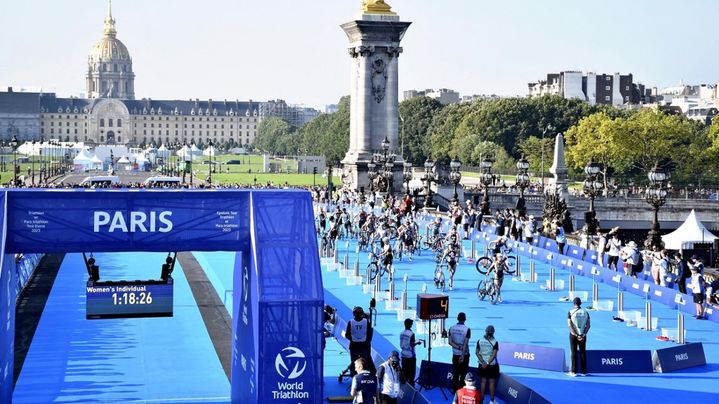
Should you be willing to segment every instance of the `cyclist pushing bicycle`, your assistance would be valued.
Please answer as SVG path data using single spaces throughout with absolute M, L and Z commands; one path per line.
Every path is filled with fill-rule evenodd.
M 496 302 L 502 303 L 501 290 L 504 278 L 505 272 L 508 272 L 507 256 L 500 252 L 495 254 L 495 260 L 491 265 L 489 271 L 494 273 L 494 280 L 496 295 L 497 297 Z
M 457 266 L 460 254 L 460 248 L 458 240 L 456 233 L 451 235 L 450 235 L 448 243 L 444 250 L 442 258 L 440 262 L 446 261 L 450 277 L 449 280 L 449 285 L 450 291 L 453 290 L 453 278 L 456 271 Z

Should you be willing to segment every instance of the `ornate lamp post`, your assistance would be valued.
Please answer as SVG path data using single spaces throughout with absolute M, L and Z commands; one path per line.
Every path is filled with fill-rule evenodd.
M 372 161 L 370 164 L 374 164 L 377 169 L 376 175 L 374 177 L 376 182 L 377 190 L 381 192 L 392 193 L 393 173 L 393 169 L 397 155 L 393 153 L 389 153 L 390 144 L 389 140 L 385 137 L 381 144 L 382 149 L 382 153 L 374 153 Z
M 659 167 L 658 163 L 648 172 L 648 178 L 650 183 L 646 190 L 646 201 L 653 207 L 654 213 L 652 225 L 644 245 L 651 248 L 656 245 L 659 249 L 663 247 L 663 242 L 660 235 L 660 227 L 658 219 L 658 214 L 659 208 L 665 204 L 667 195 L 666 182 L 669 177 L 669 173 L 663 168 Z
M 461 179 L 461 171 L 460 173 L 461 163 L 456 156 L 450 163 L 450 169 L 449 178 L 454 187 L 453 192 L 452 201 L 456 203 L 458 199 L 457 187 Z
M 409 195 L 410 193 L 410 189 L 409 182 L 412 180 L 413 176 L 412 171 L 412 167 L 411 163 L 407 162 L 404 163 L 403 179 L 405 183 L 406 187 L 406 194 Z
M 597 180 L 597 176 L 601 169 L 600 165 L 590 160 L 584 169 L 586 176 L 583 186 L 583 191 L 590 199 L 589 209 L 585 214 L 585 221 L 587 224 L 587 231 L 589 235 L 595 235 L 597 231 L 597 225 L 596 214 L 594 204 L 595 197 L 600 193 L 603 188 L 603 184 Z
M 31 164 L 31 184 L 34 188 L 35 184 L 35 163 L 34 156 L 36 141 L 33 139 L 31 143 L 32 147 L 30 154 Z
M 13 149 L 13 185 L 16 186 L 17 184 L 19 169 L 19 167 L 17 163 L 17 153 L 18 141 L 15 135 L 14 134 L 10 142 L 10 145 Z
M 481 171 L 482 171 L 480 179 L 481 182 L 484 186 L 484 194 L 483 199 L 480 205 L 482 214 L 487 215 L 491 214 L 490 210 L 489 197 L 489 187 L 492 183 L 493 177 L 491 170 L 493 163 L 489 158 L 485 158 L 480 164 Z
M 524 191 L 530 184 L 530 179 L 528 173 L 529 166 L 529 162 L 525 158 L 523 154 L 522 157 L 516 162 L 517 173 L 515 181 L 515 185 L 519 190 L 519 197 L 515 206 L 520 216 L 524 216 L 526 210 L 526 206 L 524 196 Z
M 429 159 L 424 162 L 425 172 L 422 179 L 425 183 L 425 207 L 431 208 L 433 206 L 432 199 L 432 191 L 431 186 L 432 182 L 436 182 L 437 178 L 435 170 L 435 161 Z
M 6 144 L 4 140 L 0 140 L 0 171 L 4 172 L 6 171 L 5 156 L 5 146 Z
M 330 200 L 332 200 L 333 188 L 333 184 L 332 180 L 333 174 L 333 163 L 329 162 L 327 166 L 327 187 L 328 193 Z
M 373 158 L 368 164 L 368 176 L 370 189 L 369 190 L 372 195 L 374 195 L 374 183 L 375 179 L 377 176 L 376 165 Z

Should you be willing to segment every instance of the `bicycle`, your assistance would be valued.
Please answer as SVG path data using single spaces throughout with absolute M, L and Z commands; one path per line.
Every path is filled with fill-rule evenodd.
M 479 300 L 485 300 L 485 298 L 489 298 L 489 301 L 493 304 L 497 302 L 498 296 L 497 286 L 493 275 L 493 271 L 489 271 L 489 272 L 485 274 L 485 279 L 481 280 L 478 285 L 477 289 L 477 293 Z
M 494 261 L 493 257 L 487 256 L 483 256 L 478 258 L 475 265 L 476 269 L 480 274 L 485 275 L 487 274 Z M 511 275 L 515 273 L 517 265 L 517 260 L 516 256 L 507 255 L 508 252 L 511 252 L 511 248 L 502 253 L 505 259 L 505 272 Z
M 434 279 L 435 287 L 443 292 L 445 291 L 446 279 L 444 273 L 444 268 L 447 267 L 447 264 L 443 262 L 438 262 L 435 268 Z
M 375 280 L 379 272 L 379 276 L 382 277 L 388 272 L 385 266 L 379 263 L 380 259 L 379 255 L 374 252 L 375 251 L 370 251 L 369 256 L 370 261 L 367 266 L 367 268 L 371 274 L 371 280 Z

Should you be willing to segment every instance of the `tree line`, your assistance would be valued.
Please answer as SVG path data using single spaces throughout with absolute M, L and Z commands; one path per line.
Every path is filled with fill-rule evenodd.
M 602 174 L 628 182 L 640 178 L 646 179 L 646 171 L 657 163 L 672 167 L 675 182 L 699 184 L 719 181 L 719 167 L 715 162 L 719 154 L 719 119 L 710 126 L 657 108 L 627 109 L 604 105 L 590 105 L 582 101 L 555 96 L 545 96 L 536 98 L 513 98 L 489 99 L 445 106 L 428 97 L 417 97 L 400 103 L 400 153 L 415 166 L 421 166 L 430 158 L 445 164 L 457 156 L 464 166 L 477 166 L 485 158 L 493 159 L 496 171 L 514 172 L 517 159 L 524 155 L 530 164 L 530 172 L 539 177 L 543 160 L 545 172 L 551 166 L 555 134 L 564 132 L 567 162 L 573 175 L 580 177 L 583 169 L 590 159 L 602 165 Z M 338 112 L 322 115 L 297 129 L 279 118 L 271 117 L 262 121 L 252 147 L 272 154 L 287 155 L 305 154 L 323 155 L 331 162 L 340 162 L 349 146 L 349 96 L 340 99 Z

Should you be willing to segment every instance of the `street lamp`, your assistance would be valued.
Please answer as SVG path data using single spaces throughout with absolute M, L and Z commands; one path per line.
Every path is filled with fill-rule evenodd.
M 213 161 L 212 157 L 214 153 L 213 142 L 211 139 L 209 142 L 209 161 L 210 163 L 208 167 L 208 184 L 212 185 L 212 173 Z
M 374 196 L 374 181 L 377 176 L 376 165 L 374 162 L 374 158 L 367 164 L 368 170 L 368 176 L 370 189 L 370 193 Z M 374 199 L 374 197 L 371 198 Z
M 34 157 L 35 147 L 36 141 L 33 139 L 31 143 L 32 147 L 30 154 L 31 164 L 31 184 L 34 188 L 35 184 L 35 165 L 34 167 L 35 161 Z
M 406 185 L 406 194 L 409 195 L 410 193 L 410 188 L 409 183 L 412 179 L 413 178 L 412 169 L 412 164 L 408 162 L 405 162 L 404 164 L 403 179 Z
M 545 136 L 548 131 L 554 130 L 554 127 L 550 124 L 548 124 L 542 133 L 541 146 L 541 182 L 542 192 L 544 192 L 544 170 L 545 150 L 544 152 L 545 147 L 544 140 L 545 140 Z
M 449 177 L 450 181 L 454 186 L 452 201 L 456 203 L 458 199 L 457 187 L 461 179 L 461 174 L 460 170 L 461 166 L 461 163 L 456 156 L 454 157 L 450 163 L 450 170 Z
M 425 172 L 422 179 L 425 183 L 425 207 L 430 208 L 433 206 L 432 199 L 432 194 L 431 183 L 437 181 L 437 176 L 435 170 L 435 163 L 432 159 L 427 159 L 424 164 Z
M 589 163 L 585 167 L 584 169 L 586 176 L 583 186 L 584 194 L 590 198 L 589 209 L 585 214 L 585 221 L 587 225 L 587 233 L 590 235 L 595 235 L 597 231 L 597 225 L 596 214 L 594 204 L 595 197 L 600 193 L 603 188 L 603 184 L 597 180 L 597 176 L 601 169 L 601 166 L 590 159 Z
M 332 200 L 333 192 L 333 184 L 332 180 L 333 172 L 333 164 L 332 162 L 328 162 L 327 167 L 327 185 L 328 195 L 330 199 L 331 200 Z
M 10 145 L 13 149 L 13 164 L 14 168 L 13 171 L 13 186 L 17 186 L 19 167 L 17 163 L 17 153 L 18 141 L 15 135 L 14 134 L 10 142 Z
M 385 137 L 381 143 L 382 153 L 374 153 L 371 163 L 368 164 L 368 169 L 370 168 L 370 164 L 374 164 L 377 170 L 372 177 L 371 181 L 373 180 L 377 182 L 377 189 L 381 192 L 392 193 L 393 177 L 393 169 L 397 155 L 393 153 L 389 153 L 390 145 L 389 140 Z M 370 171 L 374 171 L 371 168 Z
M 520 216 L 524 216 L 526 211 L 526 207 L 524 195 L 524 191 L 530 184 L 530 179 L 528 173 L 529 166 L 529 162 L 525 158 L 523 154 L 522 157 L 516 162 L 517 173 L 515 181 L 515 185 L 519 190 L 519 197 L 516 204 L 516 209 Z
M 482 214 L 485 215 L 490 215 L 489 191 L 489 187 L 492 183 L 493 177 L 491 170 L 493 163 L 489 158 L 485 158 L 480 164 L 481 172 L 480 180 L 484 187 L 484 194 L 483 199 L 480 205 Z
M 646 190 L 646 201 L 653 207 L 654 213 L 652 225 L 651 229 L 648 234 L 645 244 L 648 248 L 654 247 L 663 248 L 663 242 L 660 235 L 660 227 L 658 219 L 658 214 L 659 208 L 665 204 L 667 195 L 666 182 L 669 177 L 669 173 L 657 164 L 648 172 L 648 178 L 650 183 Z

